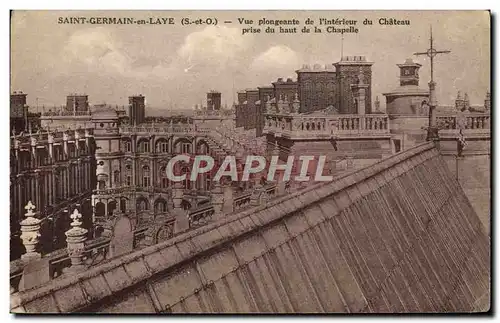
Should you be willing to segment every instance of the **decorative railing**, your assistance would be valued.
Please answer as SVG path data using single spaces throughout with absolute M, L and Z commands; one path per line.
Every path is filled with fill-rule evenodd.
M 190 212 L 188 216 L 189 222 L 189 226 L 190 228 L 194 228 L 199 227 L 205 225 L 211 221 L 213 216 L 215 213 L 214 207 L 211 205 L 204 205 L 191 211 Z
M 58 111 L 50 111 L 42 112 L 41 116 L 43 117 L 60 116 L 91 116 L 91 112 L 89 111 L 73 111 L 62 110 Z
M 97 195 L 114 195 L 121 194 L 125 192 L 127 192 L 131 190 L 131 187 L 125 186 L 117 188 L 113 188 L 97 189 L 92 192 Z
M 191 125 L 170 125 L 168 126 L 125 126 L 120 128 L 120 133 L 124 134 L 133 133 L 145 133 L 149 134 L 160 133 L 191 133 L 196 131 L 195 126 Z
M 131 192 L 157 193 L 169 193 L 172 189 L 171 187 L 147 186 L 149 187 L 137 186 L 121 186 L 119 187 L 113 188 L 97 189 L 93 191 L 93 194 L 100 195 L 114 195 Z M 200 196 L 206 197 L 210 196 L 210 192 L 206 190 L 200 189 L 184 189 L 184 195 L 187 196 L 197 197 Z
M 271 198 L 277 195 L 277 184 L 275 183 L 271 183 L 273 184 L 270 184 L 265 187 L 266 193 L 270 198 Z
M 85 253 L 84 251 L 83 258 L 85 265 L 91 267 L 99 264 L 112 258 L 110 256 L 109 249 L 111 241 L 111 237 L 101 237 L 86 242 Z M 45 255 L 42 257 L 48 260 L 49 271 L 49 279 L 55 279 L 63 274 L 64 269 L 71 267 L 71 260 L 68 254 L 68 251 L 65 247 L 64 249 L 60 249 Z M 25 263 L 21 258 L 10 262 L 10 283 L 12 292 L 17 292 L 19 289 L 19 284 L 23 274 Z M 140 227 L 134 231 L 134 239 L 133 246 L 140 246 L 140 240 L 144 240 L 146 231 L 148 231 L 149 227 Z
M 444 115 L 436 115 L 436 121 L 438 128 L 444 130 L 467 129 L 490 129 L 491 125 L 490 120 L 491 117 L 489 113 L 472 113 L 468 114 Z
M 377 114 L 371 115 L 344 115 L 324 116 L 302 115 L 266 115 L 264 133 L 273 133 L 277 136 L 302 137 L 328 137 L 340 135 L 354 135 L 389 134 L 389 121 L 387 115 Z
M 252 192 L 245 192 L 235 197 L 233 201 L 233 210 L 236 211 L 237 211 L 246 207 L 250 205 L 250 203 Z

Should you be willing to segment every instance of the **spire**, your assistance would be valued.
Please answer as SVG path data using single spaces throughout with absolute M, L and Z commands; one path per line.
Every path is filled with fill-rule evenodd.
M 486 110 L 489 110 L 491 107 L 491 96 L 489 90 L 488 92 L 487 90 L 485 99 L 484 104 L 484 106 Z
M 470 108 L 470 104 L 469 97 L 467 93 L 465 93 L 464 96 L 464 108 L 467 110 L 471 109 Z

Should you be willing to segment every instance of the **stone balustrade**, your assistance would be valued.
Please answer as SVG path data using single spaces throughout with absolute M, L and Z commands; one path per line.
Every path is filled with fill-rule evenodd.
M 215 209 L 214 209 L 213 205 L 205 205 L 191 211 L 188 216 L 189 220 L 189 227 L 192 228 L 196 228 L 205 225 L 211 221 L 215 213 Z
M 91 116 L 91 112 L 89 111 L 74 111 L 64 110 L 61 110 L 57 111 L 48 111 L 42 112 L 41 116 L 43 117 L 62 116 L 70 116 L 72 117 L 77 116 Z
M 252 192 L 245 192 L 235 197 L 233 201 L 233 209 L 235 212 L 239 210 L 243 209 L 250 205 L 250 203 Z
M 264 133 L 293 138 L 327 137 L 336 136 L 349 136 L 372 135 L 389 134 L 389 121 L 387 115 L 379 114 L 371 115 L 339 115 L 325 116 L 303 115 L 266 115 Z
M 40 231 L 42 222 L 34 211 L 36 207 L 30 202 L 26 206 L 27 213 L 26 218 L 20 223 L 22 228 L 22 240 L 26 250 L 25 254 L 19 259 L 10 262 L 10 276 L 11 292 L 16 292 L 21 288 L 30 288 L 26 283 L 21 287 L 20 284 L 25 268 L 34 262 L 38 262 L 47 266 L 46 270 L 41 271 L 38 281 L 42 282 L 54 279 L 66 273 L 72 273 L 81 271 L 87 268 L 98 264 L 110 258 L 109 249 L 112 238 L 108 236 L 104 236 L 91 240 L 87 241 L 87 230 L 82 227 L 82 216 L 76 208 L 70 216 L 72 221 L 70 230 L 66 231 L 67 241 L 67 248 L 56 250 L 47 254 L 41 254 L 38 249 L 38 245 L 40 240 Z M 133 232 L 133 245 L 137 246 L 141 246 L 141 241 L 144 240 L 144 234 L 149 228 L 146 226 L 138 226 Z
M 192 125 L 179 125 L 159 126 L 155 126 L 125 126 L 120 128 L 119 131 L 122 134 L 132 134 L 141 133 L 149 135 L 156 134 L 156 133 L 161 134 L 166 134 L 164 133 L 173 134 L 192 134 L 196 132 L 205 133 L 209 132 L 209 129 L 203 127 L 199 127 Z
M 468 113 L 466 114 L 444 115 L 440 115 L 436 116 L 436 122 L 438 126 L 441 130 L 472 129 L 490 129 L 491 125 L 490 119 L 491 117 L 489 113 Z

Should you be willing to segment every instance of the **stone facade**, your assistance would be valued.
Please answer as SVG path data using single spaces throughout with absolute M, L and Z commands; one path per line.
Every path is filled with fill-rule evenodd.
M 302 113 L 311 112 L 333 106 L 337 103 L 337 75 L 333 67 L 328 65 L 323 68 L 319 65 L 315 65 L 312 69 L 307 65 L 304 65 L 301 69 L 296 71 L 297 75 L 297 81 L 299 85 L 298 90 L 298 94 L 301 103 L 299 112 Z
M 263 95 L 259 94 L 257 98 L 250 91 L 250 96 L 246 93 L 238 92 L 238 103 L 236 107 L 236 126 L 248 129 L 257 129 L 260 136 L 264 123 L 262 112 L 268 110 L 263 108 L 268 100 L 285 107 L 297 113 L 309 113 L 322 110 L 332 113 L 351 114 L 358 114 L 359 91 L 354 93 L 351 85 L 360 83 L 359 76 L 363 74 L 363 82 L 366 86 L 362 92 L 366 108 L 361 113 L 372 114 L 371 101 L 371 80 L 372 74 L 371 70 L 372 62 L 368 62 L 364 56 L 346 56 L 332 66 L 321 67 L 320 65 L 314 65 L 312 69 L 307 65 L 296 71 L 297 75 L 297 81 L 290 79 L 284 80 L 280 78 L 272 84 L 273 92 L 268 91 L 268 87 L 261 87 Z M 295 100 L 300 106 L 294 110 L 290 107 Z
M 23 251 L 19 240 L 19 222 L 24 218 L 24 205 L 30 200 L 36 205 L 38 212 L 37 217 L 44 219 L 42 248 L 44 252 L 48 252 L 63 247 L 65 243 L 64 231 L 69 224 L 68 211 L 78 205 L 82 208 L 84 226 L 90 229 L 92 221 L 91 195 L 96 184 L 94 178 L 96 168 L 95 157 L 95 144 L 93 134 L 93 129 L 82 129 L 71 131 L 41 131 L 37 133 L 25 134 L 11 137 L 10 163 L 10 194 L 11 202 L 10 215 L 11 237 L 11 258 L 18 258 Z

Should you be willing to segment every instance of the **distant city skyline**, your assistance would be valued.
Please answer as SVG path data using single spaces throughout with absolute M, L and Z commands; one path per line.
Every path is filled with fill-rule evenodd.
M 385 100 L 382 94 L 398 87 L 399 70 L 396 65 L 409 57 L 423 65 L 420 72 L 420 87 L 426 88 L 429 80 L 429 62 L 423 57 L 415 57 L 412 53 L 424 51 L 428 48 L 429 26 L 433 25 L 436 48 L 452 50 L 452 54 L 437 58 L 435 74 L 439 105 L 452 105 L 458 91 L 468 94 L 472 105 L 483 104 L 486 91 L 490 91 L 490 30 L 486 12 L 465 12 L 449 11 L 427 12 L 378 12 L 284 11 L 266 12 L 266 19 L 287 19 L 293 17 L 303 21 L 309 17 L 313 19 L 343 17 L 359 20 L 359 34 L 345 34 L 342 46 L 340 34 L 271 34 L 241 35 L 241 28 L 236 19 L 240 17 L 257 20 L 262 17 L 262 12 L 217 12 L 213 14 L 220 20 L 231 19 L 235 22 L 227 26 L 210 27 L 173 25 L 163 26 L 99 25 L 57 24 L 58 17 L 68 15 L 61 12 L 15 11 L 12 18 L 11 91 L 22 91 L 28 94 L 28 104 L 32 107 L 65 105 L 66 95 L 76 92 L 88 94 L 91 104 L 105 103 L 120 106 L 128 104 L 128 96 L 140 93 L 146 96 L 146 103 L 150 110 L 191 109 L 196 104 L 206 105 L 206 93 L 212 89 L 222 92 L 222 103 L 231 106 L 238 90 L 268 85 L 279 77 L 296 79 L 295 71 L 305 64 L 329 65 L 340 60 L 342 47 L 344 55 L 361 55 L 374 62 L 372 81 L 372 102 L 378 96 L 384 109 Z M 154 12 L 110 11 L 107 16 L 154 17 L 174 17 L 178 23 L 187 12 Z M 375 24 L 370 27 L 361 25 L 364 18 L 375 20 L 384 16 L 410 20 L 411 26 L 386 26 Z M 76 17 L 102 15 L 88 11 L 71 13 Z M 190 16 L 211 16 L 209 12 L 190 12 Z

